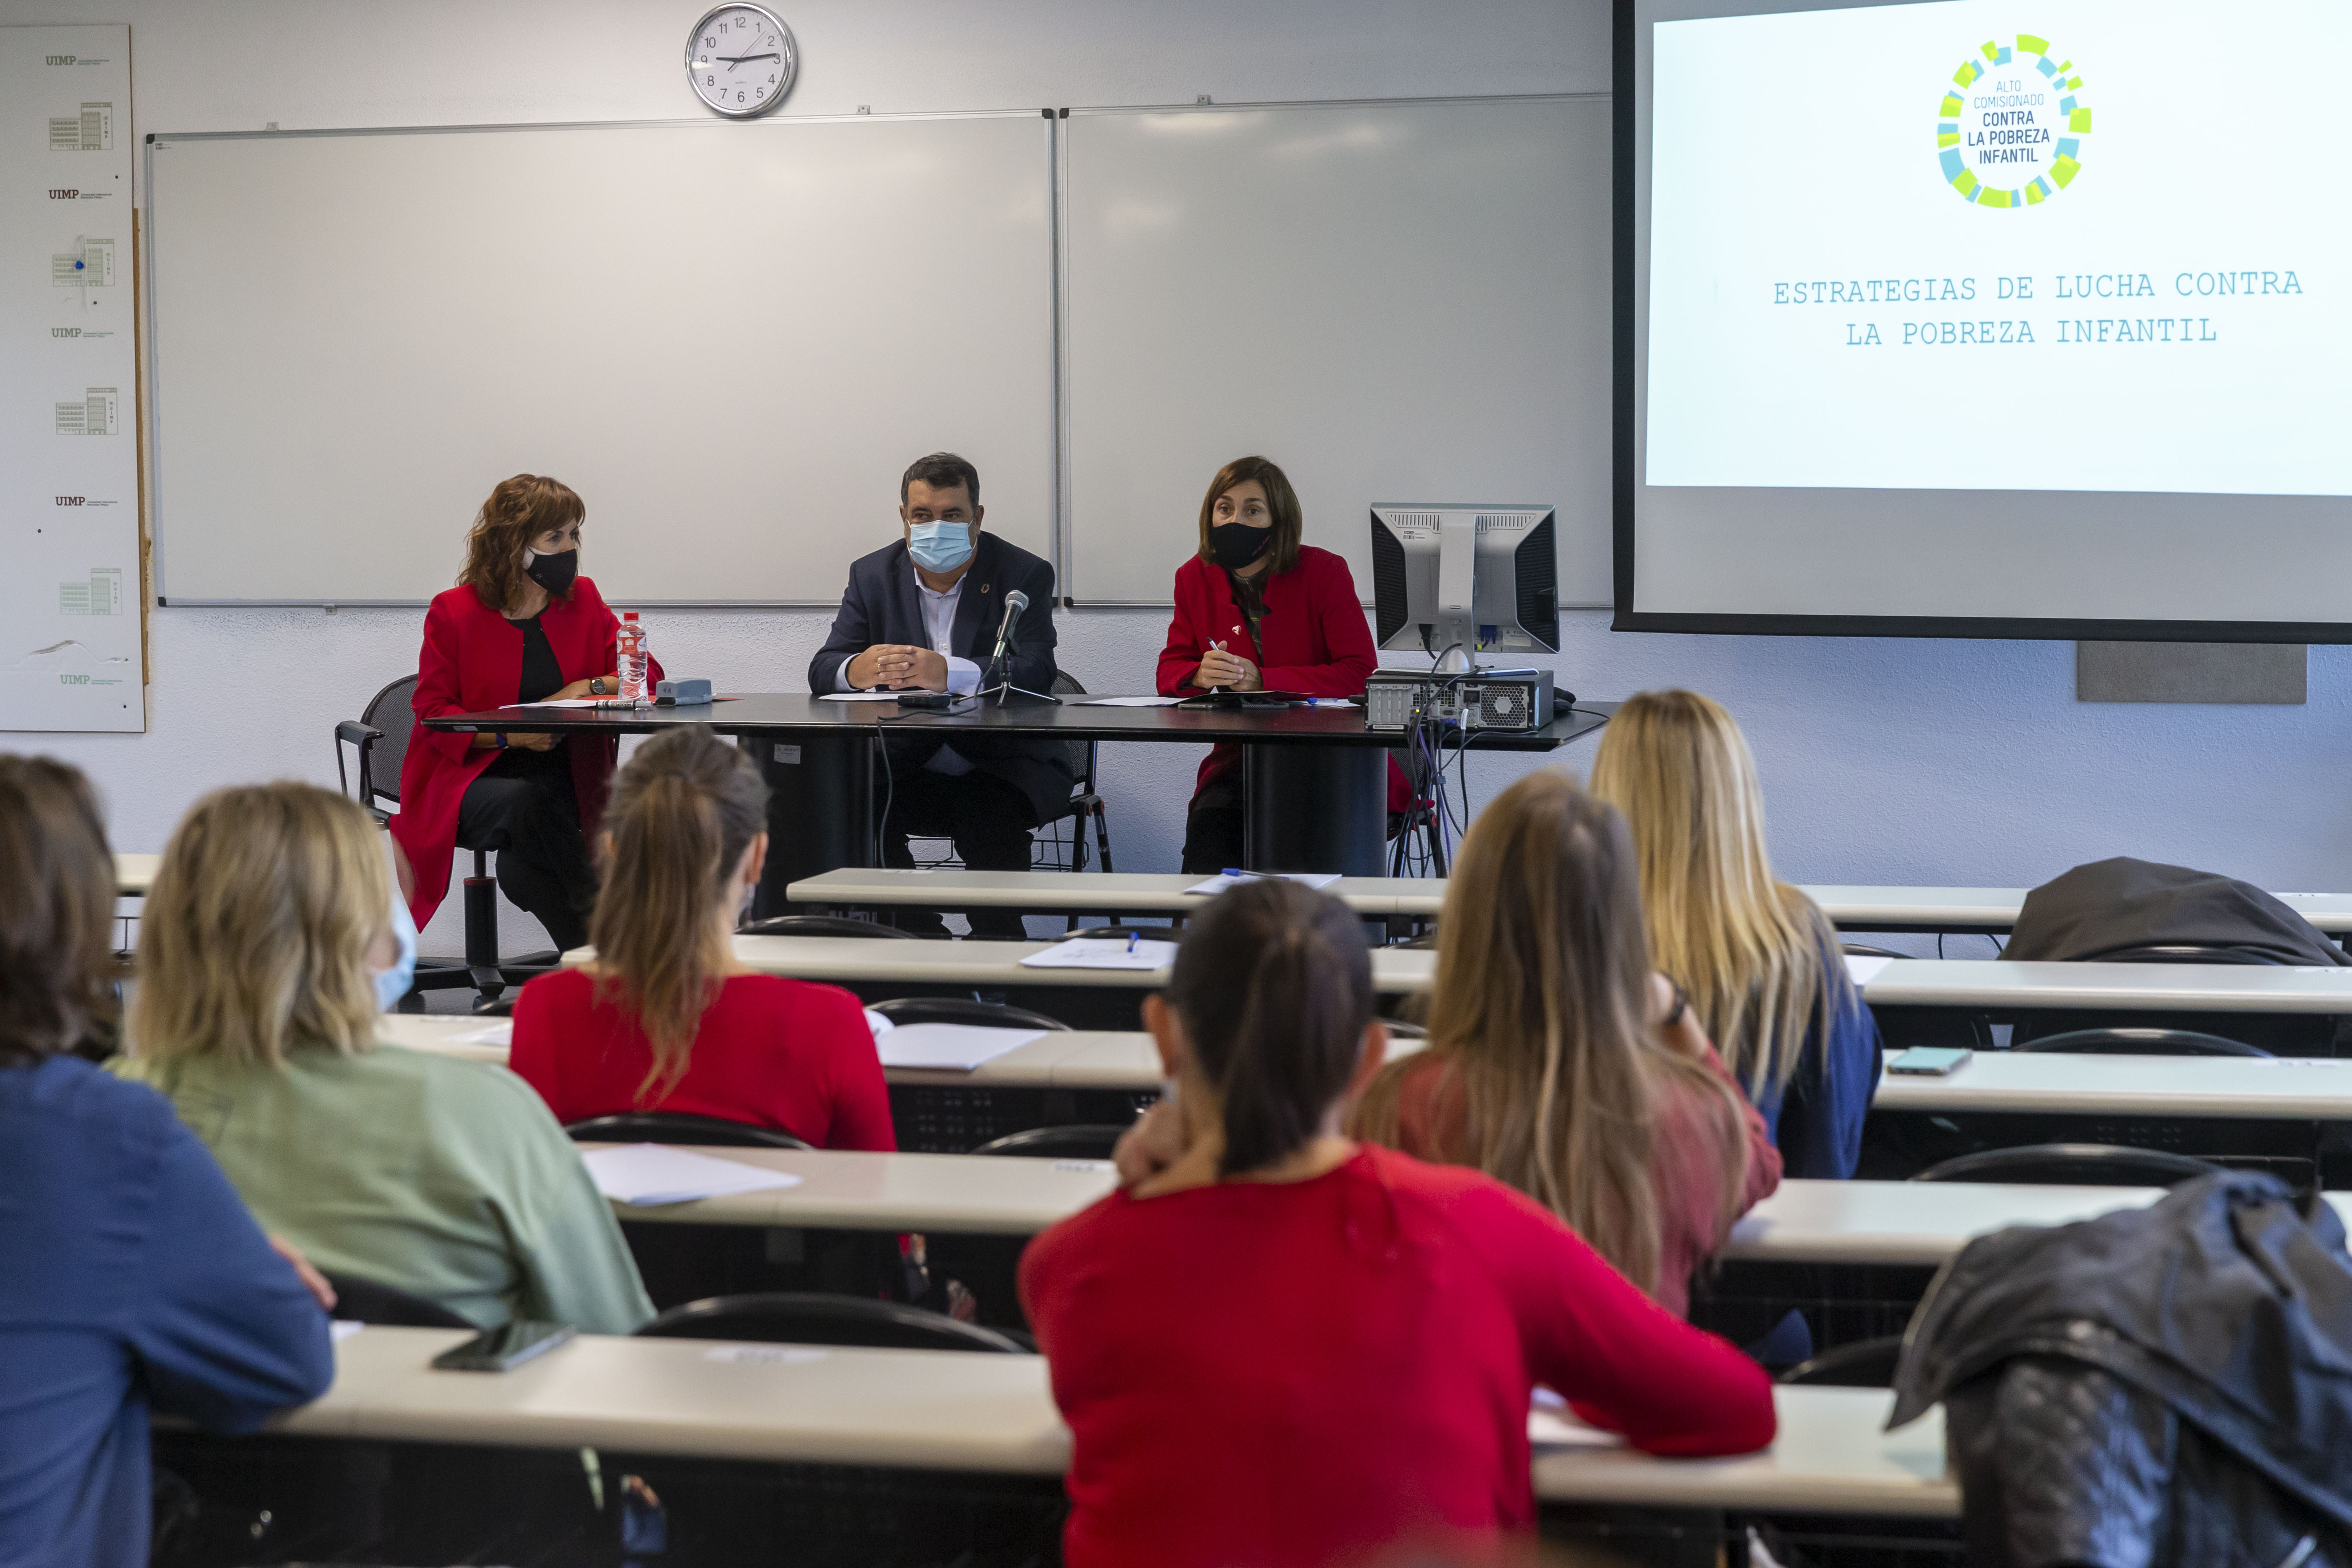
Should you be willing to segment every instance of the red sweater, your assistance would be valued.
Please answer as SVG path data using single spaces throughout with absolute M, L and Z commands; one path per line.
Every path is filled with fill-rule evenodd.
M 1746 1143 L 1746 1177 L 1736 1211 L 1723 1215 L 1720 1195 L 1726 1163 L 1737 1152 L 1723 1146 L 1717 1112 L 1696 1092 L 1675 1082 L 1663 1096 L 1655 1112 L 1651 1157 L 1653 1191 L 1660 1221 L 1660 1268 L 1653 1295 L 1676 1316 L 1687 1315 L 1690 1276 L 1713 1251 L 1725 1227 L 1778 1188 L 1783 1162 L 1760 1118 L 1711 1047 L 1706 1053 L 1705 1065 L 1732 1090 L 1741 1114 Z M 1403 1151 L 1425 1161 L 1464 1162 L 1465 1105 L 1457 1079 L 1444 1058 L 1425 1052 L 1407 1059 L 1399 1090 L 1399 1144 Z
M 1541 1382 L 1652 1453 L 1719 1456 L 1763 1447 L 1776 1431 L 1771 1389 L 1764 1372 L 1727 1342 L 1686 1325 L 1616 1273 L 1549 1212 L 1474 1170 L 1433 1165 L 1369 1145 L 1336 1171 L 1300 1184 L 1223 1183 L 1144 1200 L 1116 1194 L 1039 1236 L 1021 1260 L 1021 1293 L 1074 1441 L 1064 1560 L 1072 1568 L 1150 1562 L 1169 1568 L 1316 1568 L 1412 1538 L 1527 1531 L 1535 1522 L 1527 1423 L 1532 1385 Z
M 612 1001 L 597 1001 L 594 978 L 573 968 L 542 975 L 525 984 L 514 1008 L 510 1067 L 541 1094 L 562 1123 L 643 1109 L 709 1117 L 781 1129 L 819 1148 L 893 1151 L 897 1148 L 884 1075 L 861 1005 L 852 994 L 836 987 L 766 975 L 730 975 L 700 1021 L 685 1076 L 667 1096 L 651 1106 L 639 1106 L 636 1093 L 652 1064 L 651 1048 L 635 1017 Z
M 417 718 L 486 710 L 515 703 L 520 692 L 523 642 L 522 631 L 467 585 L 439 593 L 428 606 L 413 706 Z M 497 750 L 473 747 L 471 734 L 435 732 L 419 726 L 412 732 L 399 780 L 401 808 L 388 826 L 414 868 L 413 918 L 422 930 L 448 889 L 460 802 L 467 787 L 496 760 Z M 579 577 L 569 598 L 550 602 L 540 621 L 566 683 L 612 673 L 616 669 L 618 621 L 590 578 Z M 565 743 L 584 835 L 593 841 L 617 753 L 617 736 L 573 733 Z M 662 666 L 649 658 L 649 679 L 662 679 Z
M 1262 577 L 1265 609 L 1258 629 L 1262 651 L 1253 647 L 1245 621 L 1236 606 L 1226 572 L 1194 554 L 1178 569 L 1174 582 L 1174 613 L 1158 668 L 1158 690 L 1163 696 L 1199 695 L 1191 682 L 1212 640 L 1259 665 L 1263 689 L 1314 696 L 1353 697 L 1364 694 L 1368 675 L 1377 667 L 1377 650 L 1344 557 L 1304 544 L 1293 570 Z M 1195 790 L 1239 764 L 1239 747 L 1227 742 L 1215 746 L 1198 772 Z M 1391 766 L 1391 811 L 1407 805 L 1402 773 Z

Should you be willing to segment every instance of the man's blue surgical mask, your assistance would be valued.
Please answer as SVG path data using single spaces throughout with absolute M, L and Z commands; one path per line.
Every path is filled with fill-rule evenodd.
M 919 566 L 936 574 L 948 574 L 963 565 L 972 555 L 971 530 L 967 523 L 961 521 L 925 521 L 911 524 L 908 550 Z
M 392 901 L 391 915 L 397 952 L 392 968 L 374 973 L 373 979 L 380 1013 L 389 1013 L 407 993 L 413 983 L 418 936 L 408 907 L 395 890 Z

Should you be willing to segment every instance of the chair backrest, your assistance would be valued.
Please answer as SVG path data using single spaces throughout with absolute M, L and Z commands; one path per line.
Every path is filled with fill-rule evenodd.
M 383 732 L 382 738 L 373 742 L 363 754 L 361 774 L 362 805 L 373 805 L 377 797 L 397 802 L 400 776 L 415 722 L 412 700 L 420 677 L 411 673 L 382 688 L 362 710 L 362 722 Z
M 2031 1184 L 2076 1184 L 2130 1186 L 2167 1186 L 2220 1172 L 2224 1167 L 2173 1152 L 2092 1143 L 2053 1143 L 1982 1151 L 1945 1160 L 1912 1175 L 1910 1181 Z
M 458 1329 L 474 1329 L 478 1325 L 442 1305 L 374 1281 L 342 1274 L 328 1273 L 324 1274 L 336 1295 L 333 1318 L 379 1326 Z
M 1022 1354 L 1034 1353 L 1001 1332 L 905 1304 L 859 1297 L 805 1293 L 760 1293 L 704 1299 L 671 1309 L 636 1331 L 639 1336 Z
M 1780 1373 L 1775 1380 L 1778 1384 L 1820 1386 L 1891 1388 L 1903 1342 L 1902 1336 L 1895 1335 L 1859 1341 L 1827 1351 Z
M 1068 1025 L 1045 1014 L 1024 1008 L 962 997 L 900 997 L 874 1002 L 866 1009 L 898 1026 L 927 1023 L 946 1023 L 992 1027 L 1029 1028 L 1069 1032 Z
M 648 1142 L 661 1144 L 809 1150 L 814 1146 L 782 1130 L 697 1115 L 657 1112 L 625 1112 L 596 1117 L 568 1124 L 564 1131 L 577 1142 Z
M 2042 1037 L 2018 1044 L 2015 1049 L 2032 1053 L 2242 1057 L 2270 1058 L 2273 1053 L 2236 1040 L 2193 1030 L 2151 1027 L 2091 1027 Z
M 1079 788 L 1089 794 L 1094 790 L 1097 762 L 1097 743 L 1090 741 L 1075 741 L 1061 743 L 1066 759 Z M 1057 668 L 1048 689 L 1049 694 L 1054 696 L 1086 695 L 1087 690 L 1079 680 L 1066 671 Z
M 752 921 L 740 927 L 740 934 L 786 936 L 867 938 L 920 940 L 914 933 L 871 920 L 850 916 L 782 915 Z
M 1109 1161 L 1114 1147 L 1127 1128 L 1106 1124 L 1073 1124 L 1034 1128 L 997 1138 L 967 1152 L 969 1155 Z

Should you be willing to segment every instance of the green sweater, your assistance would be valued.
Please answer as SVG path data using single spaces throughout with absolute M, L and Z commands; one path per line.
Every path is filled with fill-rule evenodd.
M 320 1046 L 292 1050 L 284 1068 L 233 1067 L 196 1056 L 151 1061 L 116 1058 L 111 1069 L 159 1089 L 214 1154 L 265 1229 L 293 1243 L 320 1269 L 369 1279 L 436 1302 L 487 1329 L 518 1317 L 566 1321 L 587 1332 L 627 1334 L 654 1314 L 617 1223 L 571 1142 L 538 1094 L 504 1068 L 383 1045 L 353 1058 Z

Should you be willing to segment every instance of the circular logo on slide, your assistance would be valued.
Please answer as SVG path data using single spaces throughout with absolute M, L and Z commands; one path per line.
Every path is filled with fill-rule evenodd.
M 2056 58 L 2045 38 L 2018 34 L 2011 45 L 1990 40 L 1958 67 L 1942 98 L 1936 129 L 1942 174 L 1963 200 L 1982 207 L 2018 208 L 2037 205 L 2070 185 L 2081 171 L 2081 141 L 2092 129 L 2092 111 L 2081 102 L 2082 77 L 2072 61 Z

